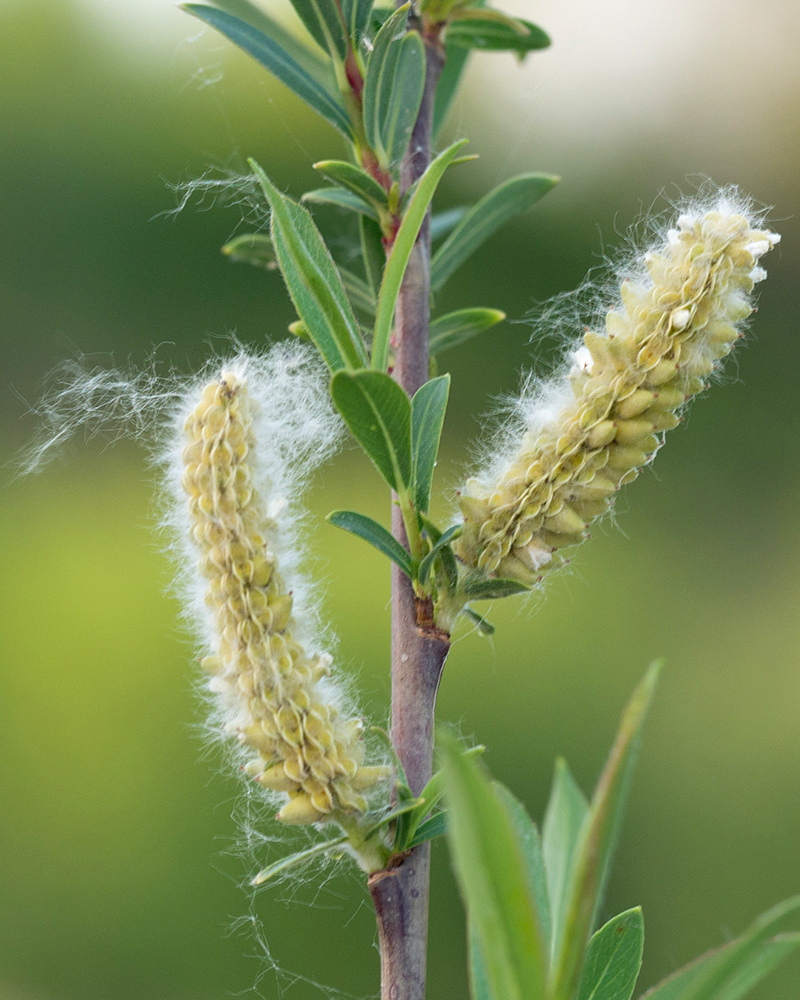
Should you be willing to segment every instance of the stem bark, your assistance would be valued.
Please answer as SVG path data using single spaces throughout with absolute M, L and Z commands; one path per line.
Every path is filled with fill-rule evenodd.
M 392 741 L 413 793 L 418 795 L 431 776 L 434 738 L 434 710 L 439 683 L 450 644 L 450 636 L 434 626 L 431 602 L 416 599 L 410 580 L 394 565 L 392 569 Z M 376 911 L 381 953 L 381 1000 L 425 1000 L 430 860 L 430 844 L 425 844 L 394 860 L 387 869 L 370 875 L 369 885 Z M 395 354 L 394 377 L 410 396 L 428 379 L 429 362 L 430 276 L 431 241 L 429 215 L 424 223 L 411 256 L 398 299 L 393 345 Z M 438 35 L 423 36 L 426 50 L 426 86 L 421 108 L 401 170 L 401 190 L 407 190 L 424 172 L 431 160 L 433 110 L 436 87 L 444 64 L 444 52 Z M 403 545 L 408 544 L 401 511 L 395 503 L 392 513 L 393 534 Z

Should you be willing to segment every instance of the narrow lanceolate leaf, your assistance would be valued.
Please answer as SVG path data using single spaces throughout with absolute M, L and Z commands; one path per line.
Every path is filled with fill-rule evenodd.
M 335 372 L 343 368 L 361 368 L 368 362 L 356 319 L 333 260 L 311 217 L 306 210 L 280 193 L 255 161 L 249 160 L 250 164 L 262 187 L 272 209 L 271 236 L 288 290 L 299 316 L 329 367 Z
M 644 924 L 641 908 L 637 907 L 621 914 L 606 924 L 593 935 L 588 948 L 576 1000 L 631 1000 L 641 966 L 644 941 Z
M 437 213 L 432 214 L 430 224 L 431 241 L 436 241 L 443 238 L 449 234 L 461 220 L 469 209 L 469 206 L 456 206 L 456 207 Z
M 322 49 L 343 61 L 346 55 L 348 41 L 342 16 L 336 0 L 291 0 L 292 5 L 311 35 Z
M 385 165 L 390 168 L 398 166 L 406 151 L 419 111 L 425 86 L 426 66 L 425 50 L 419 31 L 410 31 L 400 41 L 392 44 L 399 45 L 393 80 L 385 109 L 381 130 L 381 147 L 385 154 Z
M 550 939 L 551 933 L 551 917 L 549 896 L 540 836 L 537 828 L 524 806 L 505 786 L 498 782 L 493 782 L 493 788 L 505 805 L 511 819 L 522 847 L 531 889 L 536 909 L 538 922 L 545 946 Z
M 530 590 L 527 586 L 515 580 L 494 578 L 488 579 L 481 576 L 472 578 L 467 577 L 462 586 L 462 590 L 465 596 L 473 600 L 489 600 L 498 599 L 522 593 Z
M 257 886 L 262 884 L 281 872 L 291 867 L 305 862 L 347 842 L 348 836 L 344 835 L 339 837 L 288 856 L 274 863 L 261 871 L 251 880 L 251 885 Z
M 449 14 L 448 20 L 452 23 L 457 23 L 461 21 L 475 21 L 483 23 L 499 24 L 522 36 L 527 36 L 530 32 L 526 22 L 500 11 L 490 8 L 483 7 L 475 9 L 466 8 L 459 5 L 454 7 Z
M 795 896 L 777 905 L 759 917 L 743 935 L 723 947 L 702 956 L 645 993 L 639 1000 L 739 1000 L 800 944 L 800 934 L 775 935 L 790 917 L 796 923 L 800 915 L 800 896 Z
M 567 895 L 572 871 L 575 852 L 581 830 L 589 810 L 589 803 L 569 771 L 566 761 L 560 759 L 556 762 L 554 779 L 543 823 L 543 853 L 552 913 L 551 952 L 557 953 L 563 933 Z
M 411 430 L 412 438 L 412 498 L 416 509 L 424 514 L 428 512 L 434 474 L 450 387 L 450 376 L 446 374 L 433 379 L 423 385 L 415 394 L 411 402 L 412 418 Z
M 330 523 L 363 539 L 383 554 L 387 556 L 399 566 L 408 577 L 413 578 L 414 570 L 409 552 L 383 526 L 366 516 L 352 511 L 339 510 L 330 513 L 326 518 Z
M 410 5 L 407 3 L 394 12 L 384 23 L 376 35 L 367 65 L 362 99 L 364 127 L 368 143 L 379 156 L 382 151 L 382 131 L 392 91 L 400 45 L 405 32 Z
M 315 189 L 304 193 L 301 200 L 306 203 L 331 205 L 364 215 L 377 221 L 378 213 L 372 204 L 364 200 L 358 195 L 343 187 L 332 186 L 325 188 Z
M 479 19 L 475 18 L 456 20 L 447 29 L 447 42 L 452 45 L 464 48 L 488 51 L 511 51 L 523 56 L 532 51 L 546 48 L 552 43 L 549 37 L 540 27 L 521 19 L 508 19 L 516 22 L 516 26 L 500 20 Z M 487 10 L 484 14 L 500 13 Z M 528 31 L 519 31 L 520 26 Z M 468 11 L 472 15 L 478 12 Z
M 386 258 L 380 226 L 374 221 L 362 215 L 359 219 L 359 229 L 361 249 L 367 283 L 371 290 L 376 304 L 381 284 Z
M 429 571 L 434 560 L 438 561 L 444 580 L 444 584 L 448 592 L 455 593 L 458 585 L 458 566 L 454 555 L 449 543 L 458 538 L 463 531 L 463 524 L 454 526 L 443 533 L 421 512 L 420 517 L 424 528 L 433 544 L 433 550 L 426 555 L 421 562 L 417 577 L 424 583 L 425 577 L 422 571 L 423 565 L 431 556 L 431 560 L 425 571 Z
M 480 615 L 468 606 L 464 606 L 461 613 L 470 620 L 481 634 L 486 635 L 492 635 L 496 631 L 495 627 L 485 618 Z
M 332 382 L 333 399 L 348 426 L 389 486 L 399 494 L 408 490 L 411 480 L 411 404 L 405 392 L 390 376 L 381 372 L 369 371 L 346 372 L 340 371 L 334 375 Z
M 340 93 L 336 81 L 336 77 L 331 60 L 315 51 L 301 41 L 261 8 L 249 0 L 206 0 L 206 4 L 214 7 L 244 22 L 264 34 L 278 45 L 309 75 L 322 85 L 333 97 L 338 99 Z
M 454 867 L 466 908 L 470 928 L 474 931 L 488 990 L 474 995 L 487 996 L 495 1000 L 543 1000 L 545 992 L 546 958 L 527 871 L 524 851 L 507 810 L 487 778 L 473 761 L 463 756 L 458 746 L 450 739 L 441 741 L 448 810 L 448 836 Z
M 276 255 L 270 238 L 267 234 L 259 233 L 241 235 L 228 242 L 221 248 L 222 252 L 233 261 L 246 263 L 267 269 L 273 269 L 277 267 Z
M 431 284 L 434 291 L 440 289 L 457 268 L 503 225 L 513 217 L 530 208 L 559 182 L 559 177 L 542 174 L 525 174 L 508 180 L 481 199 L 464 217 L 433 257 L 431 268 Z
M 380 291 L 373 342 L 372 367 L 385 372 L 388 363 L 389 341 L 397 299 L 404 274 L 412 251 L 429 206 L 441 178 L 464 145 L 465 139 L 453 144 L 433 160 L 420 179 L 404 215 L 384 270 Z
M 358 44 L 368 25 L 373 5 L 373 0 L 341 0 L 342 11 L 347 30 L 355 46 Z
M 421 584 L 425 583 L 434 563 L 437 558 L 442 558 L 443 554 L 448 548 L 450 543 L 460 536 L 463 530 L 463 524 L 457 524 L 448 529 L 440 536 L 431 549 L 420 562 L 417 575 Z M 452 550 L 449 550 L 452 559 Z
M 419 800 L 414 798 L 410 798 L 403 801 L 382 815 L 364 834 L 364 838 L 368 839 L 390 823 L 395 821 L 400 817 L 415 809 L 418 804 Z
M 800 933 L 778 934 L 763 945 L 747 964 L 743 965 L 738 973 L 728 980 L 722 994 L 725 1000 L 740 1000 L 748 995 L 753 988 L 785 959 L 795 952 L 800 944 Z
M 447 811 L 440 811 L 420 824 L 416 829 L 407 846 L 407 850 L 431 840 L 444 835 L 447 831 Z
M 429 813 L 439 804 L 445 793 L 445 776 L 443 770 L 437 770 L 419 794 L 421 802 L 420 806 L 408 816 L 410 828 L 412 832 L 428 813 Z M 477 745 L 461 751 L 463 755 L 472 758 L 479 757 L 485 750 L 485 746 Z
M 474 924 L 470 922 L 468 928 L 469 973 L 470 993 L 472 1000 L 494 1000 L 487 975 L 486 966 L 481 949 L 481 944 L 478 932 Z
M 455 311 L 438 318 L 430 324 L 430 350 L 432 354 L 437 354 L 462 344 L 478 334 L 487 330 L 506 319 L 506 314 L 500 310 L 487 308 L 469 308 Z
M 346 161 L 327 160 L 315 163 L 313 167 L 334 184 L 346 188 L 377 209 L 388 207 L 387 193 L 381 185 L 370 175 L 360 167 Z
M 563 936 L 558 950 L 554 953 L 551 980 L 551 994 L 554 1000 L 570 1000 L 578 984 L 587 943 L 592 932 L 607 878 L 612 854 L 617 841 L 640 742 L 643 723 L 653 695 L 660 664 L 653 664 L 624 711 L 616 740 L 593 797 L 589 812 L 584 822 L 576 850 L 565 912 Z
M 352 138 L 352 126 L 341 100 L 329 90 L 270 36 L 222 10 L 203 4 L 188 3 L 183 5 L 183 9 L 209 24 L 262 64 L 282 82 L 313 109 L 347 137 Z

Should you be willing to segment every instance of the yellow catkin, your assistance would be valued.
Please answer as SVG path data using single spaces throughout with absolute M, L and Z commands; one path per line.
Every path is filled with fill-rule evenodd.
M 766 275 L 756 262 L 780 237 L 754 228 L 746 217 L 723 203 L 715 210 L 681 216 L 662 244 L 643 258 L 650 279 L 622 282 L 620 305 L 608 313 L 604 333 L 588 331 L 573 357 L 575 362 L 560 403 L 550 417 L 534 414 L 517 450 L 494 482 L 469 480 L 460 498 L 465 528 L 457 546 L 458 556 L 468 565 L 491 576 L 517 579 L 530 585 L 558 561 L 557 550 L 581 541 L 590 522 L 607 511 L 618 488 L 636 477 L 662 444 L 663 433 L 676 425 L 684 402 L 707 386 L 706 381 L 740 336 L 740 323 L 753 311 L 748 298 L 754 284 Z
M 362 721 L 342 719 L 329 682 L 330 656 L 309 654 L 293 637 L 292 597 L 285 587 L 268 546 L 274 525 L 254 486 L 253 406 L 244 379 L 232 373 L 226 373 L 206 386 L 185 423 L 183 487 L 188 498 L 192 538 L 201 555 L 199 569 L 208 582 L 206 599 L 219 641 L 217 652 L 202 662 L 241 742 L 258 754 L 245 768 L 247 774 L 269 791 L 288 793 L 289 799 L 277 815 L 282 822 L 298 824 L 316 823 L 338 811 L 352 814 L 364 811 L 367 805 L 361 793 L 386 776 L 386 768 L 363 766 Z

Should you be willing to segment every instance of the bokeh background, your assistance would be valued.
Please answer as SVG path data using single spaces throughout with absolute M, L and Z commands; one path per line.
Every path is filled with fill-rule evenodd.
M 476 55 L 448 131 L 470 136 L 481 161 L 452 173 L 440 204 L 463 204 L 514 172 L 538 168 L 563 175 L 562 185 L 461 269 L 437 306 L 496 305 L 518 320 L 545 298 L 574 287 L 645 210 L 712 177 L 770 203 L 784 243 L 772 256 L 755 329 L 721 385 L 699 401 L 657 461 L 621 498 L 617 527 L 607 522 L 540 601 L 494 607 L 495 638 L 460 632 L 444 677 L 439 714 L 488 745 L 490 768 L 541 816 L 555 756 L 564 754 L 587 790 L 603 764 L 620 708 L 648 661 L 663 654 L 668 664 L 650 722 L 605 914 L 642 902 L 648 932 L 642 988 L 745 926 L 758 912 L 800 888 L 800 469 L 798 465 L 798 155 L 800 151 L 800 6 L 787 0 L 509 1 L 502 6 L 537 20 L 553 35 L 554 47 L 520 67 L 511 56 Z M 258 860 L 238 858 L 231 812 L 240 790 L 200 740 L 191 647 L 168 589 L 172 569 L 156 538 L 152 477 L 142 448 L 81 441 L 39 476 L 18 481 L 6 464 L 0 488 L 0 999 L 7 1000 L 206 1000 L 250 991 L 288 1000 L 375 996 L 379 974 L 372 919 L 360 878 L 353 873 L 282 886 L 251 900 L 241 885 Z M 36 430 L 30 411 L 48 371 L 64 358 L 88 354 L 90 363 L 144 363 L 150 354 L 190 372 L 233 331 L 248 346 L 280 337 L 292 315 L 279 278 L 224 260 L 218 249 L 238 227 L 242 209 L 204 202 L 172 217 L 173 185 L 215 169 L 239 170 L 253 154 L 295 195 L 314 183 L 310 162 L 341 153 L 338 138 L 246 58 L 163 0 L 0 0 L 0 298 L 2 459 L 10 459 Z M 357 672 L 365 706 L 379 722 L 387 713 L 388 580 L 380 557 L 321 522 L 326 510 L 349 505 L 383 518 L 383 495 L 373 469 L 352 449 L 321 471 L 310 500 L 315 519 L 311 540 L 344 670 Z M 494 397 L 514 390 L 531 359 L 546 365 L 558 343 L 552 332 L 509 323 L 442 361 L 455 378 L 438 485 L 451 495 Z M 429 992 L 437 1000 L 466 998 L 463 917 L 444 848 L 436 845 Z M 800 991 L 800 960 L 794 959 L 757 994 L 761 1000 L 793 1000 Z M 266 959 L 257 923 L 280 972 Z

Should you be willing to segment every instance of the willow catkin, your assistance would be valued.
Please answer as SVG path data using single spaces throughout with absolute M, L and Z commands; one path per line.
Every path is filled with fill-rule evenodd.
M 755 283 L 766 276 L 757 261 L 780 239 L 778 235 L 756 228 L 744 209 L 723 198 L 712 210 L 687 211 L 643 259 L 642 280 L 622 282 L 620 303 L 607 313 L 604 333 L 588 331 L 572 356 L 573 366 L 563 383 L 550 388 L 550 403 L 530 410 L 521 439 L 496 474 L 468 481 L 459 499 L 465 527 L 456 552 L 466 564 L 489 575 L 534 583 L 558 561 L 557 550 L 581 541 L 590 522 L 607 511 L 618 488 L 634 479 L 661 446 L 664 432 L 678 425 L 680 410 L 691 397 L 706 387 L 706 381 L 740 336 L 741 323 L 753 312 L 749 297 Z
M 267 510 L 254 486 L 255 441 L 253 427 L 253 405 L 243 378 L 229 371 L 206 386 L 185 422 L 183 487 L 188 498 L 192 538 L 201 555 L 200 570 L 208 582 L 206 603 L 213 616 L 219 648 L 203 661 L 230 725 L 242 743 L 258 755 L 244 768 L 263 788 L 290 796 L 277 817 L 285 823 L 315 823 L 337 812 L 358 813 L 367 807 L 361 793 L 385 776 L 385 768 L 363 766 L 362 721 L 341 716 L 336 690 L 328 679 L 331 657 L 309 654 L 293 636 L 292 597 L 277 571 L 275 556 L 270 551 L 270 536 L 278 512 Z

